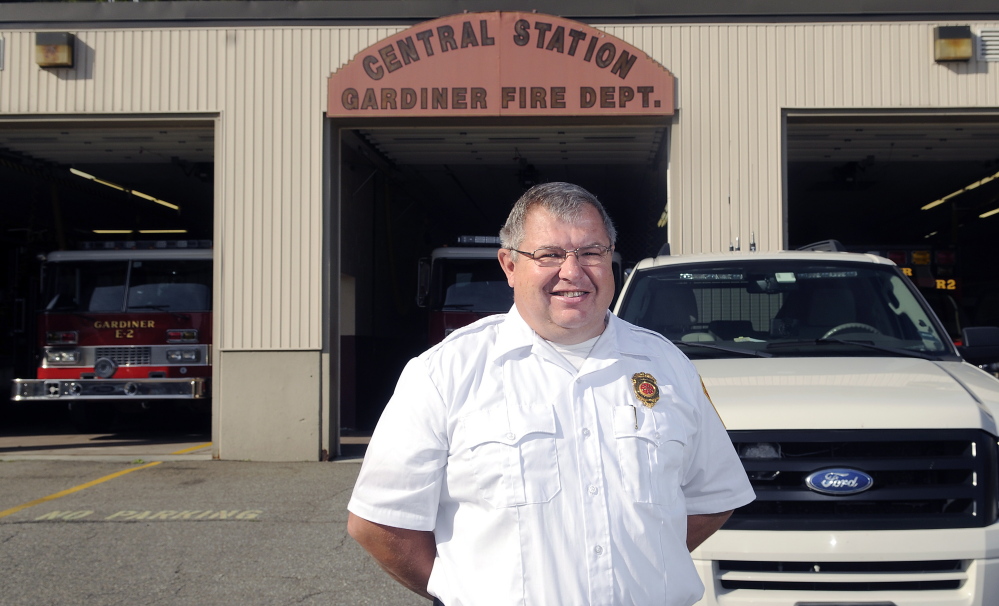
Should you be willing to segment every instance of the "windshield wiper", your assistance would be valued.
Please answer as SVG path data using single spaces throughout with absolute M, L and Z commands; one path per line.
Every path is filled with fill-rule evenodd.
M 741 349 L 716 345 L 699 341 L 694 342 L 682 341 L 673 341 L 678 346 L 683 346 L 700 347 L 730 353 L 754 357 L 764 357 L 766 358 L 773 357 L 773 354 L 762 351 Z
M 816 345 L 835 344 L 856 346 L 892 354 L 929 360 L 938 360 L 939 356 L 929 354 L 921 352 L 878 345 L 864 341 L 839 339 L 835 338 L 818 338 L 820 339 L 786 342 L 777 342 L 768 344 L 766 349 L 773 349 L 806 345 Z

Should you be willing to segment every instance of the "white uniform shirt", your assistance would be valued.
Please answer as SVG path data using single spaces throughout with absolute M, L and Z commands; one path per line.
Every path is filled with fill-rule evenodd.
M 438 551 L 427 590 L 447 605 L 683 605 L 695 602 L 704 591 L 685 546 L 686 515 L 724 512 L 750 502 L 754 496 L 742 466 L 692 364 L 665 338 L 609 315 L 608 325 L 579 372 L 527 326 L 514 307 L 509 314 L 489 317 L 456 332 L 406 366 L 373 434 L 348 509 L 356 515 L 383 525 L 435 532 Z M 645 372 L 656 378 L 661 396 L 652 408 L 645 407 L 636 395 L 631 376 Z

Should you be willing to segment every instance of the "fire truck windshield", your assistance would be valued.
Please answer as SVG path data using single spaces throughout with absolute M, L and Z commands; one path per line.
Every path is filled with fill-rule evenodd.
M 432 292 L 431 309 L 492 313 L 508 311 L 513 304 L 513 293 L 501 268 L 495 257 L 488 258 L 459 258 L 439 259 L 435 261 L 434 270 L 440 274 L 434 281 L 437 286 L 437 292 Z
M 212 260 L 125 260 L 112 262 L 79 261 L 51 263 L 47 269 L 44 298 L 46 311 L 53 312 L 186 311 L 209 311 L 211 307 Z

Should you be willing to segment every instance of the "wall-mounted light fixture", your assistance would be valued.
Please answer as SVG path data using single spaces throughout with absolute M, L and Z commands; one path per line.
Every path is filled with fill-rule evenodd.
M 41 67 L 73 67 L 74 57 L 75 35 L 64 32 L 37 32 L 36 36 L 35 49 L 36 63 Z
M 937 62 L 968 61 L 972 58 L 974 49 L 973 38 L 970 26 L 939 26 L 934 28 L 934 57 Z

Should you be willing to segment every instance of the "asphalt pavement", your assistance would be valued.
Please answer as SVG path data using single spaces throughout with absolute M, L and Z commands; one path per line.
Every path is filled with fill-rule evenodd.
M 349 456 L 331 462 L 269 463 L 211 460 L 209 437 L 198 432 L 148 433 L 122 431 L 105 435 L 71 435 L 57 424 L 46 429 L 20 427 L 17 431 L 0 431 L 0 605 L 285 605 L 429 605 L 391 580 L 346 533 L 347 505 L 360 465 L 364 439 L 347 439 Z

